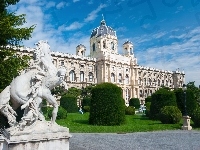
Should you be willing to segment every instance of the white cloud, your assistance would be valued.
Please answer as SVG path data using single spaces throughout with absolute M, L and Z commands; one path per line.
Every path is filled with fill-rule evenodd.
M 127 31 L 127 28 L 123 26 L 123 27 L 116 28 L 115 30 L 118 32 L 123 32 Z
M 106 5 L 104 4 L 100 4 L 97 9 L 94 10 L 90 13 L 88 15 L 84 20 L 84 22 L 87 22 L 95 20 L 97 16 L 97 13 L 102 10 L 102 9 L 106 7 Z
M 90 5 L 93 4 L 93 0 L 91 0 L 87 3 Z
M 101 12 L 102 7 L 103 8 L 107 6 L 104 4 L 100 4 L 97 9 L 93 10 L 92 12 L 88 14 L 86 18 L 85 18 L 83 22 L 78 22 L 76 21 L 72 23 L 68 26 L 64 25 L 62 25 L 57 29 L 60 31 L 69 31 L 79 29 L 83 27 L 87 23 L 94 20 L 95 18 L 96 20 L 97 14 L 100 10 Z
M 180 68 L 180 70 L 184 70 L 186 74 L 186 83 L 190 81 L 196 81 L 195 83 L 196 85 L 200 85 L 200 78 L 198 78 L 200 75 L 200 38 L 199 27 L 189 30 L 187 34 L 184 33 L 179 35 L 173 35 L 166 37 L 165 35 L 168 33 L 152 34 L 148 36 L 146 35 L 137 38 L 142 43 L 139 43 L 139 48 L 143 44 L 145 44 L 145 39 L 149 42 L 154 42 L 154 38 L 159 37 L 159 35 L 165 36 L 165 40 L 167 40 L 173 38 L 178 38 L 179 40 L 180 41 L 175 41 L 166 45 L 160 46 L 158 45 L 154 47 L 150 47 L 143 51 L 140 51 L 136 49 L 135 54 L 138 59 L 139 65 L 140 65 L 157 68 L 159 69 L 163 69 L 172 71 L 178 69 L 176 68 Z M 150 40 L 149 36 L 154 37 Z M 173 31 L 169 31 L 170 34 Z
M 66 27 L 65 28 L 66 31 L 74 30 L 79 29 L 83 26 L 83 24 L 78 22 L 73 22 L 73 23 Z
M 73 0 L 74 4 L 75 3 L 79 1 L 81 0 Z
M 69 6 L 69 3 L 63 2 L 63 1 L 59 3 L 56 5 L 57 10 L 58 9 L 60 9 L 66 7 L 64 6 Z
M 48 2 L 46 5 L 47 10 L 48 9 L 52 7 L 55 7 L 56 5 L 57 4 L 53 1 Z

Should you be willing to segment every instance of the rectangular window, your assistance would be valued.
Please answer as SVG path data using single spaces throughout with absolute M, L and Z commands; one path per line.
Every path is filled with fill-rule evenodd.
M 64 66 L 64 61 L 61 61 L 61 66 Z

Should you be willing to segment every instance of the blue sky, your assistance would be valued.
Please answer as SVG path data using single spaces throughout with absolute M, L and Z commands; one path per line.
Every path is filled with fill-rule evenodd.
M 173 71 L 178 69 L 186 73 L 186 83 L 194 80 L 196 85 L 200 85 L 200 4 L 200 0 L 102 0 L 98 1 L 92 0 L 64 0 L 66 1 L 58 0 L 51 1 L 43 0 L 21 0 L 18 4 L 8 8 L 12 11 L 14 11 L 18 14 L 26 14 L 26 19 L 27 23 L 26 26 L 37 24 L 31 39 L 22 43 L 26 46 L 33 47 L 38 40 L 48 40 L 51 47 L 51 50 L 75 54 L 75 48 L 80 43 L 86 46 L 87 56 L 89 53 L 89 43 L 90 35 L 93 29 L 99 26 L 103 13 L 107 25 L 112 27 L 117 32 L 118 42 L 118 52 L 122 53 L 122 45 L 127 39 L 133 42 L 134 46 L 134 53 L 138 60 L 138 65 Z

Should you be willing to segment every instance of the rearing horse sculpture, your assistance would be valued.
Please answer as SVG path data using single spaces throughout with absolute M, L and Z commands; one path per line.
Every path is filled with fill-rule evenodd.
M 39 41 L 34 52 L 35 59 L 32 65 L 29 69 L 22 74 L 13 79 L 10 85 L 5 88 L 0 94 L 0 112 L 8 118 L 8 122 L 11 127 L 17 124 L 15 115 L 17 115 L 15 111 L 21 104 L 23 108 L 27 108 L 24 115 L 26 117 L 34 117 L 30 115 L 31 109 L 29 105 L 32 102 L 34 102 L 35 108 L 34 106 L 35 112 L 33 112 L 38 118 L 43 121 L 44 117 L 40 111 L 42 99 L 46 99 L 53 107 L 52 118 L 52 123 L 55 123 L 56 118 L 58 110 L 58 105 L 55 98 L 51 93 L 51 89 L 63 83 L 67 90 L 67 85 L 64 80 L 66 69 L 64 68 L 57 69 L 52 62 L 52 58 L 50 52 L 50 47 L 46 41 Z M 9 101 L 11 101 L 12 106 L 10 106 Z

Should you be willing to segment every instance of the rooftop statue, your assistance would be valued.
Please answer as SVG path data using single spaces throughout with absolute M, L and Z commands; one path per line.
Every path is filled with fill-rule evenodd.
M 3 115 L 7 117 L 9 125 L 12 127 L 19 127 L 21 131 L 27 126 L 29 126 L 38 120 L 45 121 L 44 117 L 41 111 L 42 101 L 43 99 L 47 100 L 49 104 L 53 105 L 53 109 L 51 123 L 54 124 L 55 122 L 58 110 L 58 105 L 55 98 L 51 93 L 51 90 L 55 87 L 63 83 L 66 90 L 67 89 L 67 85 L 64 79 L 66 71 L 65 67 L 60 67 L 60 69 L 57 69 L 52 62 L 52 58 L 50 52 L 50 47 L 46 41 L 40 41 L 36 44 L 36 48 L 34 50 L 34 59 L 31 63 L 30 67 L 22 72 L 20 75 L 13 79 L 10 85 L 5 88 L 0 94 L 0 111 Z M 16 114 L 15 110 L 21 106 L 21 109 L 25 109 L 23 117 L 19 123 L 16 120 Z

